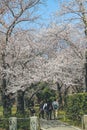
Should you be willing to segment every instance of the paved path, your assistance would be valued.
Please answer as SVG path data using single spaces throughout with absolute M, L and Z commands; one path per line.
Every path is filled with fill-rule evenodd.
M 80 129 L 75 127 L 65 124 L 62 122 L 58 120 L 50 120 L 42 119 L 40 120 L 41 128 L 41 129 L 46 130 L 82 130 Z

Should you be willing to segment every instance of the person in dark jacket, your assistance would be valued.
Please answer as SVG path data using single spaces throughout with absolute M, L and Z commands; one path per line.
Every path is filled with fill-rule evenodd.
M 44 112 L 43 107 L 44 103 L 42 102 L 41 101 L 39 109 L 40 113 L 39 111 L 39 116 L 40 118 L 44 118 Z
M 49 101 L 47 103 L 47 119 L 50 119 L 51 121 L 52 117 L 52 109 L 53 111 L 52 103 L 53 102 Z

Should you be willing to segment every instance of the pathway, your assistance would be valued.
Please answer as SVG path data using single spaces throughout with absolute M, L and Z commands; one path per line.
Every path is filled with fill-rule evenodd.
M 58 120 L 50 120 L 42 119 L 40 120 L 41 128 L 43 130 L 82 130 L 80 129 L 75 127 L 65 124 L 62 122 Z

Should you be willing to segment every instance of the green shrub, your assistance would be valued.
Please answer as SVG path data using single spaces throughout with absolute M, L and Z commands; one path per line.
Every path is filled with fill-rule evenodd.
M 65 108 L 66 114 L 70 120 L 74 121 L 76 123 L 74 124 L 79 124 L 80 123 L 81 125 L 81 120 L 83 115 L 86 114 L 87 114 L 87 93 L 80 93 L 78 94 L 68 95 L 66 99 L 66 103 Z
M 20 130 L 30 130 L 30 119 L 28 118 L 18 118 L 17 121 L 17 129 Z

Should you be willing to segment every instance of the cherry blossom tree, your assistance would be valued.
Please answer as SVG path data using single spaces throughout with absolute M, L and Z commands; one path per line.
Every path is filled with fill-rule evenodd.
M 42 79 L 45 81 L 49 81 L 47 82 L 53 81 L 54 83 L 59 84 L 59 88 L 57 84 L 58 90 L 58 93 L 61 93 L 61 95 L 66 95 L 68 91 L 72 89 L 73 92 L 83 92 L 84 86 L 85 85 L 84 82 L 85 81 L 84 76 L 85 76 L 84 72 L 85 54 L 85 44 L 86 40 L 84 35 L 82 35 L 82 32 L 78 29 L 76 30 L 75 26 L 68 25 L 67 27 L 63 26 L 62 26 L 55 25 L 50 28 L 47 29 L 43 34 L 41 39 L 42 39 L 43 44 L 48 45 L 49 47 L 45 49 L 45 58 L 47 59 L 44 65 L 43 66 L 43 71 L 45 75 L 46 76 Z M 62 82 L 62 85 L 58 83 Z M 40 43 L 41 41 L 39 37 Z M 60 88 L 60 92 L 59 90 Z
M 49 61 L 50 65 L 47 66 L 51 66 L 51 62 L 52 64 L 53 62 L 53 68 L 55 65 L 56 64 L 52 61 L 58 62 L 56 61 L 60 62 L 58 63 L 60 64 L 56 63 L 57 64 L 60 66 L 56 68 L 55 71 L 58 68 L 57 72 L 61 71 L 60 70 L 61 67 L 62 69 L 62 65 L 64 67 L 68 66 L 67 67 L 71 64 L 72 66 L 69 67 L 73 67 L 73 64 L 75 64 L 77 61 L 77 65 L 79 62 L 83 62 L 82 63 L 81 65 L 79 64 L 81 66 L 83 66 L 84 60 L 84 50 L 81 48 L 84 48 L 84 44 L 82 44 L 83 40 L 85 41 L 84 36 L 81 37 L 81 33 L 79 32 L 74 31 L 74 29 L 70 26 L 69 25 L 67 29 L 66 27 L 66 31 L 65 29 L 63 30 L 60 29 L 59 31 L 59 27 L 57 26 L 54 28 L 49 29 L 45 37 L 43 35 L 44 40 L 45 38 L 45 44 L 46 42 L 48 46 L 49 45 L 51 49 L 51 54 L 49 51 L 50 49 L 46 52 L 48 60 L 49 59 L 50 59 Z M 74 38 L 76 39 L 73 39 L 74 35 L 72 34 L 75 34 L 76 32 L 77 37 Z M 79 42 L 77 42 L 78 40 L 79 38 Z
M 38 0 L 33 0 L 25 2 L 25 0 L 24 1 L 20 0 L 15 1 L 13 0 L 3 0 L 2 2 L 1 0 L 0 13 L 0 28 L 1 36 L 3 36 L 2 39 L 0 47 L 2 51 L 1 52 L 1 60 L 2 66 L 0 67 L 1 71 L 2 88 L 2 92 L 3 102 L 4 111 L 6 114 L 11 111 L 10 104 L 9 100 L 11 96 L 11 93 L 15 93 L 18 92 L 20 96 L 19 95 L 18 101 L 20 102 L 19 98 L 23 98 L 24 96 L 24 92 L 32 83 L 45 82 L 49 82 L 51 81 L 57 83 L 57 88 L 61 86 L 58 86 L 59 81 L 62 81 L 63 86 L 62 84 L 61 90 L 66 93 L 66 87 L 64 91 L 64 86 L 66 86 L 73 85 L 71 86 L 80 85 L 79 80 L 84 86 L 84 60 L 85 62 L 84 54 L 84 50 L 85 52 L 83 41 L 85 44 L 86 40 L 86 39 L 81 30 L 70 24 L 69 23 L 66 27 L 65 25 L 59 26 L 55 24 L 54 25 L 49 27 L 50 28 L 44 28 L 38 31 L 33 30 L 29 31 L 23 31 L 23 27 L 24 25 L 20 23 L 26 21 L 27 24 L 28 21 L 32 23 L 36 20 L 37 20 L 39 16 L 35 14 L 36 5 L 37 5 L 41 2 Z M 29 26 L 28 24 L 27 27 Z
M 58 14 L 58 16 L 62 17 L 62 21 L 63 25 L 65 23 L 67 24 L 72 22 L 75 26 L 76 24 L 76 28 L 79 28 L 83 33 L 82 35 L 86 34 L 85 35 L 85 40 L 86 40 L 85 44 L 87 47 L 87 7 L 86 9 L 87 5 L 87 1 L 85 0 L 74 0 L 66 2 L 62 1 L 60 9 L 60 12 L 56 13 Z M 87 60 L 85 59 L 86 60 L 85 63 L 86 61 L 85 66 L 85 84 L 86 88 L 85 86 L 85 91 L 87 91 Z M 85 52 L 86 54 L 87 52 L 87 51 Z M 83 41 L 84 43 L 84 40 Z
M 10 62 L 9 60 L 9 64 L 7 61 L 9 56 L 6 56 L 10 54 L 6 52 L 9 47 L 10 46 L 13 35 L 15 35 L 15 33 L 18 29 L 18 31 L 22 28 L 23 28 L 25 22 L 28 29 L 29 25 L 30 24 L 27 24 L 28 23 L 33 23 L 40 17 L 36 14 L 38 11 L 38 7 L 40 3 L 41 5 L 41 1 L 39 0 L 26 0 L 28 1 L 22 0 L 2 0 L 4 1 L 0 1 L 0 35 L 3 35 L 4 39 L 3 37 L 4 40 L 1 41 L 1 45 L 0 45 L 2 49 L 1 54 L 2 65 L 1 70 L 3 71 L 1 75 L 2 87 L 2 96 L 4 112 L 5 115 L 9 114 L 11 112 L 10 101 L 9 103 L 10 98 L 10 94 L 6 95 L 6 91 L 8 90 L 7 87 L 9 88 L 10 87 L 6 85 L 9 83 L 10 83 L 8 77 L 9 77 L 8 72 L 9 74 L 8 70 L 9 72 L 9 65 L 11 70 Z M 14 60 L 16 60 L 17 57 L 16 56 Z M 16 76 L 14 75 L 13 75 L 14 77 Z M 13 55 L 14 58 L 14 53 Z M 12 74 L 10 77 L 11 78 Z M 13 52 L 15 53 L 17 52 Z
M 52 81 L 53 82 L 59 83 L 59 81 L 62 81 L 63 86 L 62 84 L 61 90 L 62 92 L 66 92 L 67 88 L 69 88 L 69 86 L 77 86 L 74 88 L 76 88 L 80 85 L 81 90 L 80 91 L 83 89 L 81 85 L 84 85 L 84 47 L 82 44 L 84 38 L 79 31 L 74 31 L 71 26 L 68 26 L 68 28 L 64 29 L 58 26 L 47 29 L 45 29 L 39 33 L 31 33 L 27 31 L 17 33 L 12 39 L 10 44 L 10 41 L 6 49 L 6 53 L 8 54 L 6 57 L 6 61 L 8 68 L 5 72 L 8 73 L 6 77 L 8 82 L 7 82 L 8 87 L 6 93 L 6 94 L 13 93 L 18 92 L 16 91 L 22 90 L 21 92 L 25 91 L 31 84 L 32 83 L 36 83 L 44 81 L 48 82 Z M 74 39 L 72 38 L 76 32 L 77 37 Z M 68 87 L 64 89 L 65 84 Z M 78 82 L 82 80 L 81 84 Z M 77 42 L 78 40 L 79 38 L 79 43 Z M 18 37 L 15 36 L 17 35 Z

